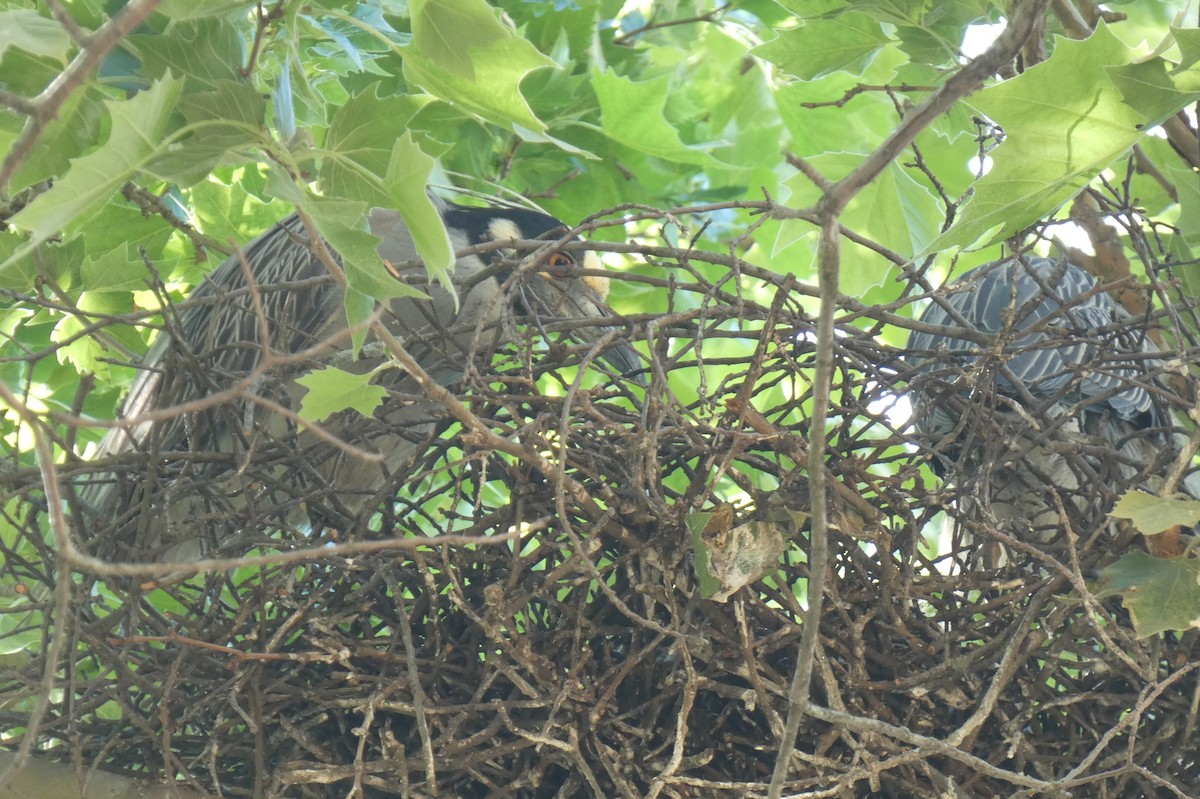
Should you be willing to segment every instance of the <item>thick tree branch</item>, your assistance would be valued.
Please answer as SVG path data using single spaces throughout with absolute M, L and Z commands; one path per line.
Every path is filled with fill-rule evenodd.
M 833 373 L 834 326 L 840 264 L 840 233 L 838 219 L 851 200 L 911 145 L 919 133 L 956 102 L 981 88 L 987 78 L 1013 59 L 1039 24 L 1051 0 L 1029 0 L 1015 7 L 1006 29 L 988 50 L 965 66 L 907 116 L 894 132 L 845 178 L 826 189 L 815 210 L 821 233 L 818 268 L 821 302 L 817 325 L 817 354 L 808 467 L 812 507 L 809 561 L 808 608 L 789 697 L 789 712 L 768 795 L 772 799 L 778 799 L 787 776 L 802 716 L 811 713 L 810 693 L 812 668 L 820 638 L 820 620 L 828 555 L 825 471 L 826 424 Z

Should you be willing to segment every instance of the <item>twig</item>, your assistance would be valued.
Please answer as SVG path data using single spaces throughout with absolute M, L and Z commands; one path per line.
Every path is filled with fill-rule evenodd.
M 810 487 L 810 543 L 808 560 L 807 611 L 789 695 L 789 710 L 768 794 L 769 799 L 779 799 L 787 776 L 800 724 L 810 707 L 809 693 L 813 667 L 819 642 L 821 612 L 828 560 L 828 517 L 825 474 L 826 429 L 834 363 L 834 319 L 840 263 L 839 235 L 837 229 L 837 211 L 831 205 L 826 211 L 826 224 L 822 225 L 818 254 L 818 269 L 822 296 L 817 323 L 817 357 L 813 388 L 813 413 L 811 417 L 808 468 Z
M 928 753 L 941 755 L 967 766 L 980 774 L 1021 786 L 1045 791 L 1053 788 L 1055 784 L 1016 772 L 999 768 L 987 761 L 963 751 L 946 742 L 916 733 L 908 729 L 879 720 L 836 711 L 819 705 L 809 704 L 808 714 L 818 720 L 841 725 L 860 732 L 872 733 L 914 745 Z
M 257 3 L 255 11 L 256 28 L 251 50 L 246 64 L 240 71 L 243 78 L 250 77 L 256 65 L 262 46 L 265 37 L 265 33 L 270 24 L 283 16 L 286 0 L 278 0 L 275 5 L 268 11 L 264 11 L 262 1 Z
M 78 24 L 60 0 L 45 0 L 48 9 L 53 17 L 63 28 L 76 46 L 82 49 L 88 47 L 92 40 L 92 35 Z
M 37 106 L 31 101 L 17 94 L 4 90 L 0 90 L 0 105 L 8 108 L 20 114 L 31 115 L 36 112 Z
M 812 109 L 827 107 L 842 107 L 861 94 L 871 92 L 885 92 L 890 95 L 895 92 L 899 93 L 920 92 L 930 92 L 935 91 L 937 87 L 932 85 L 912 85 L 903 84 L 889 85 L 883 84 L 879 85 L 859 84 L 849 89 L 838 100 L 820 101 L 810 101 L 799 103 L 800 107 Z
M 632 39 L 652 30 L 702 22 L 712 22 L 722 13 L 729 8 L 729 3 L 705 13 L 689 17 L 669 20 L 658 22 L 652 20 L 643 25 L 628 32 L 613 37 L 612 43 L 619 46 L 627 43 Z
M 501 534 L 475 535 L 444 534 L 422 538 L 400 539 L 394 538 L 323 545 L 258 556 L 204 559 L 189 561 L 153 563 L 106 561 L 85 554 L 71 544 L 63 556 L 76 570 L 102 576 L 157 577 L 194 574 L 204 572 L 225 572 L 248 567 L 291 564 L 323 560 L 332 557 L 352 558 L 358 555 L 390 551 L 413 551 L 421 548 L 458 545 L 484 546 L 501 545 L 520 539 L 549 525 L 550 519 L 544 518 Z
M 40 693 L 31 711 L 15 759 L 0 774 L 0 787 L 9 783 L 11 775 L 24 766 L 38 740 L 38 731 L 56 692 L 57 674 L 66 643 L 66 624 L 71 615 L 69 611 L 73 582 L 71 578 L 69 558 L 63 557 L 57 561 L 54 593 L 53 626 L 46 646 Z M 0 400 L 12 408 L 33 433 L 35 450 L 49 512 L 52 533 L 58 550 L 64 554 L 72 548 L 53 454 L 42 431 L 41 420 L 0 381 Z

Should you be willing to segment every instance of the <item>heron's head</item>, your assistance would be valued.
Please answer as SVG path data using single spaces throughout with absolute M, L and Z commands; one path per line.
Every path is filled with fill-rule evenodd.
M 538 261 L 521 270 L 521 255 L 508 248 L 500 248 L 480 256 L 489 262 L 512 264 L 497 274 L 497 280 L 506 284 L 515 273 L 518 279 L 512 283 L 515 311 L 529 324 L 547 328 L 578 322 L 571 330 L 572 336 L 585 343 L 596 341 L 614 330 L 613 326 L 594 321 L 613 318 L 614 314 L 606 302 L 609 280 L 597 255 L 589 250 L 553 250 L 536 256 Z M 552 241 L 562 237 L 570 228 L 558 219 L 536 211 L 514 208 L 450 206 L 443 214 L 447 229 L 460 232 L 470 244 L 541 239 Z M 602 351 L 599 356 L 624 376 L 634 374 L 642 367 L 638 354 L 626 343 L 616 341 Z

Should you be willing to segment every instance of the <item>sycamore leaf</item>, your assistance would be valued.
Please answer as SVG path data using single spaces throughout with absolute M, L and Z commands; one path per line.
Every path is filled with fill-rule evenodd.
M 375 308 L 375 301 L 372 296 L 348 286 L 345 292 L 344 307 L 348 324 L 352 330 L 351 347 L 353 352 L 358 352 L 364 344 L 368 331 L 364 326 L 369 319 Z
M 1144 535 L 1153 535 L 1180 526 L 1190 527 L 1200 523 L 1200 501 L 1187 499 L 1158 497 L 1138 490 L 1132 490 L 1123 495 L 1116 504 L 1111 513 L 1113 517 L 1129 520 L 1138 531 Z
M 0 11 L 0 57 L 10 47 L 15 47 L 34 54 L 51 58 L 64 59 L 71 45 L 70 39 L 64 28 L 51 18 L 42 16 L 32 9 L 9 8 Z
M 1119 595 L 1130 615 L 1138 637 L 1146 637 L 1167 631 L 1181 631 L 1200 626 L 1200 560 L 1194 557 L 1167 559 L 1156 558 L 1136 550 L 1123 556 L 1118 561 L 1102 569 L 1094 593 L 1101 598 Z
M 1123 156 L 1149 126 L 1200 98 L 1190 69 L 1172 74 L 1159 58 L 1129 67 L 1135 53 L 1101 23 L 1093 35 L 1084 41 L 1059 39 L 1050 59 L 1025 71 L 1022 75 L 982 91 L 965 101 L 977 112 L 997 122 L 1006 132 L 1005 142 L 993 152 L 994 167 L 976 184 L 972 199 L 950 229 L 927 245 L 925 254 L 955 246 L 974 247 L 1001 240 L 1045 217 L 1084 187 L 1104 169 Z
M 12 224 L 30 232 L 30 238 L 17 253 L 18 257 L 65 228 L 79 217 L 101 206 L 144 165 L 165 149 L 164 136 L 168 120 L 175 111 L 183 84 L 183 80 L 167 77 L 125 101 L 106 101 L 111 120 L 111 132 L 106 143 L 94 151 L 72 161 L 69 171 L 47 191 L 41 194 L 11 219 Z M 0 272 L 10 264 L 10 259 L 0 265 Z
M 97 87 L 88 85 L 69 96 L 56 116 L 48 125 L 39 139 L 39 145 L 20 166 L 14 176 L 14 187 L 22 187 L 64 174 L 69 168 L 71 160 L 96 144 L 100 137 L 102 128 L 106 124 L 107 112 L 104 102 L 109 98 Z M 5 147 L 0 143 L 0 152 Z
M 810 80 L 838 71 L 842 71 L 857 75 L 879 49 L 893 40 L 883 31 L 879 20 L 865 13 L 849 12 L 835 17 L 809 20 L 802 26 L 781 31 L 777 38 L 753 49 L 751 54 L 772 62 L 782 70 L 804 80 Z
M 116 292 L 121 293 L 146 289 L 149 276 L 135 243 L 125 242 L 104 252 L 97 248 L 83 256 L 79 264 L 80 278 L 79 289 L 90 293 L 103 292 Z M 155 266 L 161 273 L 170 274 L 183 259 L 176 257 L 161 256 L 155 260 Z
M 195 0 L 164 0 L 158 8 L 158 12 L 176 21 L 202 18 L 212 16 L 226 17 L 233 11 L 245 11 L 245 0 L 205 0 L 205 2 L 195 2 Z
M 864 233 L 868 238 L 902 254 L 909 255 L 921 251 L 938 233 L 944 214 L 936 197 L 900 165 L 891 164 L 875 180 L 856 195 L 840 218 L 849 229 Z M 845 153 L 832 153 L 809 158 L 815 169 L 831 181 L 840 180 L 862 163 L 863 156 Z M 813 206 L 819 201 L 821 193 L 806 176 L 796 175 L 784 181 L 789 204 L 800 207 Z M 871 276 L 876 282 L 883 281 L 883 269 Z
M 403 48 L 405 76 L 432 94 L 483 118 L 538 139 L 545 139 L 546 126 L 533 112 L 520 91 L 520 82 L 532 71 L 557 65 L 498 19 L 496 11 L 483 0 L 412 0 L 409 4 L 413 36 L 411 45 Z
M 1143 62 L 1110 68 L 1109 74 L 1114 84 L 1120 91 L 1124 102 L 1141 116 L 1140 128 L 1144 129 L 1155 126 L 1184 107 L 1190 105 L 1200 94 L 1200 67 L 1194 66 L 1185 70 L 1171 69 L 1172 65 L 1160 58 Z
M 297 378 L 296 382 L 308 389 L 304 395 L 298 412 L 300 417 L 310 422 L 321 422 L 336 413 L 353 409 L 364 416 L 370 416 L 386 397 L 388 393 L 383 386 L 369 384 L 376 370 L 363 374 L 352 373 L 333 367 L 326 367 Z
M 386 204 L 388 197 L 388 188 L 385 182 L 388 168 L 397 140 L 410 135 L 408 125 L 413 116 L 432 99 L 425 96 L 380 96 L 377 83 L 351 98 L 339 107 L 330 124 L 324 146 L 330 156 L 323 159 L 320 173 L 322 188 L 327 195 L 364 201 L 376 205 Z M 422 188 L 427 181 L 427 174 L 419 183 Z
M 385 224 L 390 217 L 371 214 L 377 234 L 367 230 L 364 223 L 368 216 L 368 209 L 365 203 L 327 198 L 307 198 L 299 205 L 312 216 L 325 239 L 340 256 L 347 282 L 345 305 L 348 325 L 355 329 L 352 338 L 352 348 L 357 351 L 365 339 L 367 332 L 362 326 L 374 310 L 376 301 L 408 296 L 425 297 L 421 291 L 393 277 L 383 259 L 394 256 L 387 240 L 406 240 L 405 234 L 399 231 L 391 238 Z M 429 202 L 421 183 L 416 187 L 425 203 Z M 396 224 L 403 224 L 398 218 Z
M 1188 69 L 1200 62 L 1200 30 L 1187 28 L 1171 27 L 1171 38 L 1178 47 L 1181 57 L 1180 69 Z
M 1200 185 L 1193 170 L 1185 164 L 1168 165 L 1165 171 L 1177 190 L 1179 206 L 1179 218 L 1178 222 L 1180 234 L 1188 246 L 1194 249 L 1200 248 Z M 1194 269 L 1189 269 L 1184 272 L 1183 279 L 1189 296 L 1197 296 L 1200 292 L 1200 285 L 1196 285 Z
M 455 261 L 455 255 L 446 229 L 440 214 L 425 190 L 435 164 L 434 159 L 421 151 L 414 141 L 410 131 L 395 141 L 387 169 L 385 184 L 390 190 L 391 203 L 400 213 L 416 248 L 417 253 L 422 259 L 431 278 L 440 282 L 445 288 L 453 293 L 450 277 Z M 384 258 L 394 262 L 402 255 L 390 253 L 386 237 L 380 246 L 380 253 Z
M 405 241 L 407 235 L 402 231 L 390 231 L 386 225 L 387 218 L 371 213 L 368 204 L 357 200 L 312 196 L 294 183 L 280 170 L 273 170 L 267 174 L 271 194 L 287 201 L 310 216 L 324 239 L 339 257 L 346 276 L 345 308 L 348 324 L 355 329 L 352 338 L 352 348 L 357 350 L 365 339 L 367 331 L 360 326 L 369 319 L 377 301 L 398 297 L 425 297 L 421 291 L 395 278 L 388 270 L 382 258 L 395 257 L 392 247 L 381 241 L 381 236 L 392 241 Z M 429 203 L 422 181 L 410 189 L 419 193 L 422 202 Z M 369 215 L 380 236 L 366 229 Z
M 306 204 L 320 220 L 323 232 L 343 258 L 348 285 L 362 294 L 381 299 L 402 296 L 421 296 L 420 292 L 400 281 L 389 272 L 384 262 L 401 263 L 417 255 L 424 261 L 430 276 L 452 291 L 449 276 L 455 261 L 452 246 L 439 212 L 425 190 L 436 162 L 421 150 L 404 124 L 417 109 L 407 100 L 386 97 L 370 110 L 356 98 L 350 102 L 348 111 L 339 114 L 330 132 L 331 148 L 340 151 L 342 161 L 358 164 L 358 170 L 342 165 L 328 166 L 322 173 L 327 193 L 349 200 L 324 199 Z M 369 214 L 374 235 L 362 229 L 361 221 L 367 217 L 367 204 L 386 210 Z M 399 127 L 374 121 L 373 115 L 398 117 Z M 364 173 L 379 176 L 377 183 L 363 178 Z M 373 92 L 364 92 L 359 98 L 377 99 Z M 399 218 L 387 212 L 395 210 Z
M 50 335 L 50 339 L 58 344 L 55 355 L 60 364 L 71 364 L 78 372 L 95 374 L 103 384 L 112 384 L 112 371 L 115 367 L 108 361 L 117 353 L 111 345 L 115 343 L 119 346 L 138 346 L 139 338 L 133 328 L 122 326 L 114 326 L 108 329 L 104 339 L 87 335 L 88 328 L 94 324 L 91 320 L 97 318 L 114 317 L 129 310 L 129 293 L 97 292 L 86 291 L 79 295 L 76 305 L 84 313 L 80 315 L 65 314 L 58 318 Z
M 130 45 L 135 48 L 141 63 L 139 73 L 157 79 L 169 75 L 179 76 L 187 82 L 189 92 L 215 88 L 220 82 L 244 80 L 239 73 L 239 67 L 246 62 L 245 40 L 231 17 L 211 17 L 177 22 L 173 27 L 171 37 L 155 33 L 135 34 L 129 37 Z
M 166 183 L 190 186 L 204 179 L 216 167 L 224 162 L 238 163 L 244 159 L 244 151 L 255 146 L 269 147 L 271 142 L 264 125 L 266 102 L 260 93 L 249 84 L 223 80 L 216 82 L 212 90 L 185 93 L 179 100 L 179 111 L 193 132 L 177 146 L 157 157 L 143 169 Z
M 298 205 L 310 214 L 324 238 L 340 256 L 349 286 L 376 299 L 383 299 L 399 296 L 410 296 L 420 293 L 398 281 L 389 274 L 377 250 L 380 238 L 367 230 L 365 222 L 368 216 L 368 207 L 366 203 L 349 200 L 310 197 Z
M 25 240 L 16 234 L 8 232 L 0 232 L 0 264 L 4 264 L 0 271 L 0 288 L 27 291 L 35 282 L 40 270 L 38 261 L 24 248 Z
M 710 155 L 701 149 L 684 144 L 677 130 L 667 121 L 664 108 L 671 80 L 670 76 L 662 76 L 643 81 L 635 81 L 608 71 L 592 70 L 592 86 L 598 99 L 604 130 L 609 137 L 639 152 L 671 161 L 716 167 L 716 163 Z
M 712 573 L 709 555 L 709 548 L 703 538 L 704 531 L 714 525 L 728 525 L 733 520 L 731 511 L 727 522 L 719 507 L 717 512 L 696 512 L 686 515 L 684 520 L 692 539 L 694 551 L 694 567 L 698 578 L 701 597 L 710 598 L 721 590 L 721 583 Z

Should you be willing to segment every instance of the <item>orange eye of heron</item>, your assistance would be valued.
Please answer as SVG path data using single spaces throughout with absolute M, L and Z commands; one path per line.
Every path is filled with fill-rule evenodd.
M 557 277 L 562 277 L 568 275 L 570 271 L 576 264 L 575 260 L 570 254 L 561 252 L 555 252 L 550 254 L 546 260 L 546 266 L 549 272 Z

